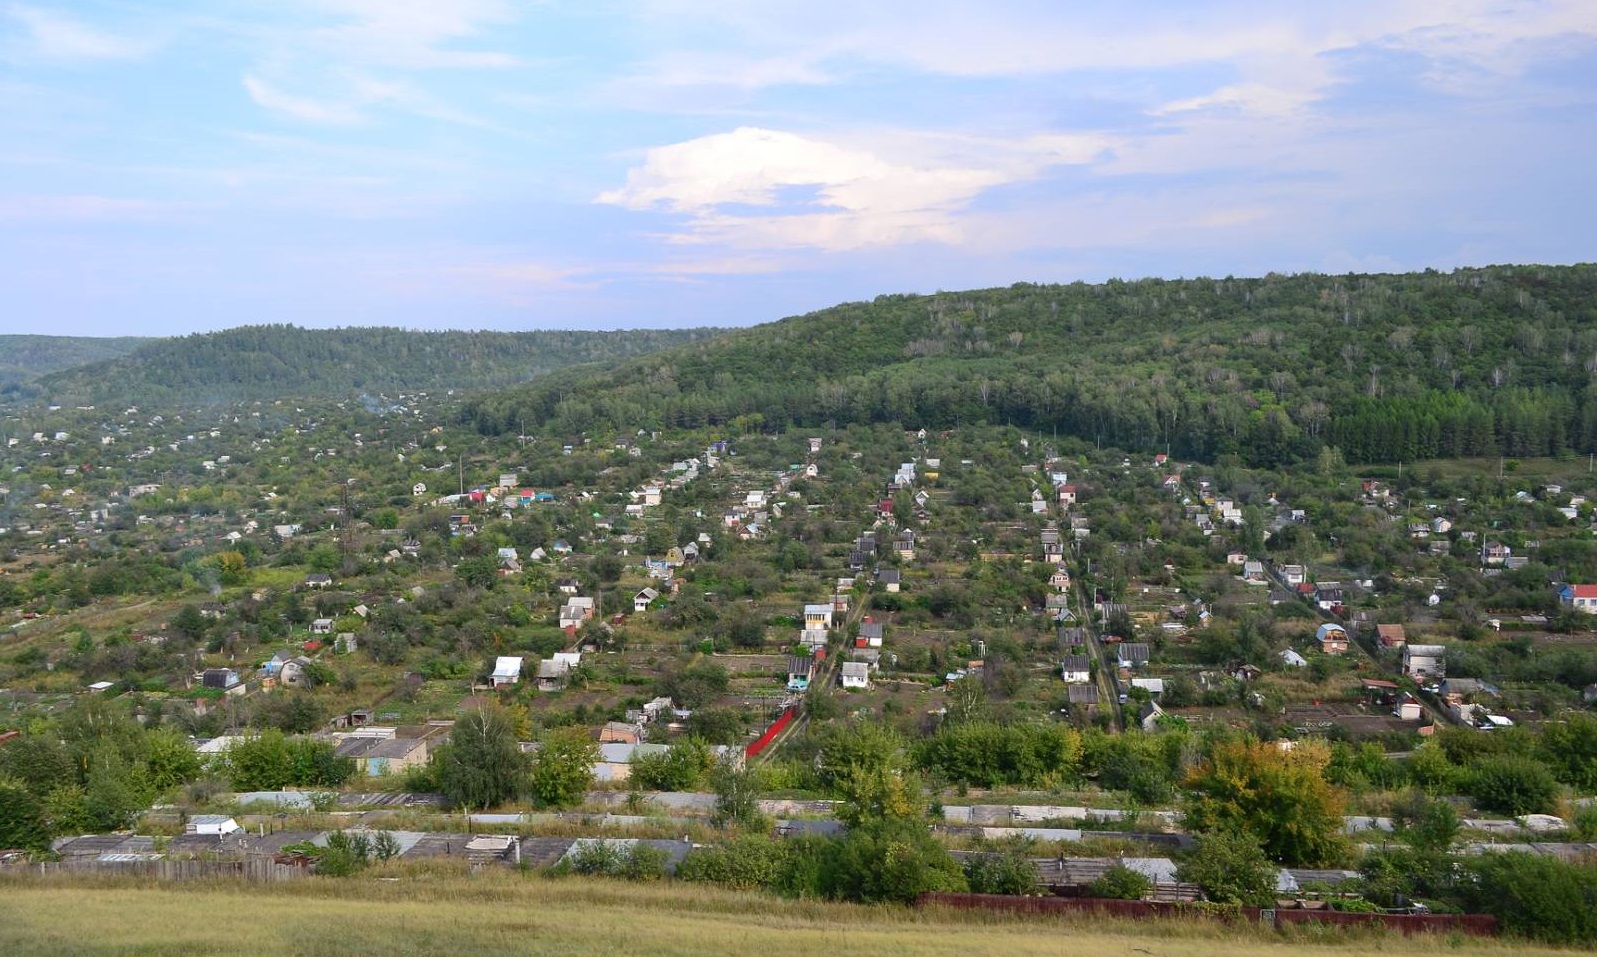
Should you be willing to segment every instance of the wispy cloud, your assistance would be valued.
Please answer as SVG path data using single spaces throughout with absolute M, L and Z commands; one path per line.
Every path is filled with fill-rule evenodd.
M 251 99 L 260 107 L 305 122 L 330 125 L 348 125 L 362 122 L 364 118 L 359 110 L 347 104 L 331 102 L 315 98 L 296 96 L 284 92 L 251 75 L 246 75 L 242 82 Z
M 7 16 L 21 25 L 27 36 L 24 52 L 42 59 L 68 61 L 122 60 L 144 57 L 157 46 L 153 41 L 107 31 L 58 12 L 19 4 L 6 9 Z
M 493 50 L 456 48 L 455 43 L 481 39 L 489 26 L 514 20 L 514 8 L 501 0 L 315 0 L 319 8 L 339 21 L 336 25 L 319 28 L 313 33 L 314 42 L 336 55 L 371 65 L 405 68 L 501 68 L 517 63 L 515 55 Z

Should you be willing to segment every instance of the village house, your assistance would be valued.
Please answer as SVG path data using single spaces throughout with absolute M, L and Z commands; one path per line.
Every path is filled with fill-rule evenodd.
M 659 594 L 654 588 L 646 587 L 635 594 L 633 601 L 634 613 L 640 614 L 646 611 L 652 602 L 659 598 Z
M 1403 673 L 1417 680 L 1432 679 L 1441 679 L 1445 677 L 1445 665 L 1446 647 L 1441 645 L 1423 645 L 1411 644 L 1404 647 L 1403 656 Z
M 1090 659 L 1085 655 L 1076 654 L 1064 656 L 1061 666 L 1061 674 L 1063 681 L 1069 684 L 1085 683 L 1091 680 L 1090 665 Z
M 806 604 L 803 610 L 805 630 L 828 630 L 833 627 L 833 607 L 829 604 Z
M 203 688 L 212 689 L 218 689 L 229 695 L 239 695 L 244 693 L 246 689 L 237 672 L 230 668 L 210 668 L 203 672 L 201 678 L 201 684 Z
M 858 661 L 846 661 L 841 664 L 840 673 L 841 686 L 845 689 L 852 690 L 868 690 L 870 686 L 870 667 L 866 662 Z
M 786 682 L 786 690 L 802 692 L 807 690 L 814 675 L 815 661 L 814 657 L 792 657 L 788 659 Z
M 537 681 L 538 691 L 560 691 L 564 689 L 571 670 L 581 664 L 581 652 L 557 652 L 551 658 L 540 661 Z
M 370 777 L 378 777 L 391 774 L 401 774 L 426 764 L 429 752 L 426 740 L 417 738 L 381 737 L 360 735 L 346 738 L 337 747 L 335 753 L 338 757 L 352 759 L 360 773 Z
M 884 624 L 868 619 L 860 624 L 856 642 L 856 646 L 871 648 L 879 648 L 883 645 L 884 631 Z
M 1404 628 L 1401 624 L 1376 624 L 1377 641 L 1384 648 L 1392 649 L 1405 647 L 1406 642 L 1406 636 Z
M 1589 614 L 1597 614 L 1597 585 L 1587 584 L 1567 584 L 1559 591 L 1559 596 L 1561 605 Z
M 1321 652 L 1328 655 L 1340 655 L 1346 653 L 1349 649 L 1349 637 L 1345 629 L 1340 625 L 1332 623 L 1327 623 L 1319 626 L 1316 632 L 1316 639 L 1319 644 Z
M 524 658 L 516 656 L 501 656 L 496 659 L 496 665 L 490 677 L 490 684 L 495 689 L 506 687 L 519 683 Z
M 1150 657 L 1150 647 L 1147 643 L 1137 642 L 1122 642 L 1117 648 L 1116 655 L 1119 666 L 1125 668 L 1137 668 L 1147 664 Z

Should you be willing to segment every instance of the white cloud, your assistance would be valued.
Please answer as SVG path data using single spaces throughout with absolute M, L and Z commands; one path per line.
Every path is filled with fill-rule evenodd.
M 924 241 L 959 243 L 959 212 L 990 188 L 1034 177 L 1050 165 L 1089 163 L 1109 145 L 1103 138 L 1056 135 L 1004 141 L 919 133 L 879 133 L 850 144 L 760 128 L 745 128 L 648 150 L 643 163 L 629 171 L 624 187 L 600 194 L 595 201 L 636 210 L 663 208 L 689 216 L 690 232 L 673 238 L 679 242 L 714 241 L 758 248 L 809 247 L 833 250 Z M 760 207 L 765 214 L 741 211 L 741 207 Z
M 253 76 L 246 75 L 243 79 L 243 84 L 250 97 L 258 106 L 306 122 L 328 125 L 348 125 L 361 122 L 363 118 L 359 111 L 348 105 L 287 94 Z
M 13 5 L 6 11 L 9 16 L 23 25 L 29 35 L 31 53 L 42 58 L 62 60 L 99 60 L 132 59 L 144 56 L 154 47 L 152 43 L 106 32 L 56 12 L 23 5 Z

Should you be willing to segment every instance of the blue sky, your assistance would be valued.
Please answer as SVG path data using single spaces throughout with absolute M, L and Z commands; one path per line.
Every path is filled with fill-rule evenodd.
M 1445 0 L 1081 3 L 1064 0 L 741 0 L 146 0 L 0 1 L 0 332 L 166 335 L 255 323 L 519 329 L 751 324 L 880 293 L 1123 277 L 1402 270 L 1506 262 L 1597 260 L 1597 1 Z

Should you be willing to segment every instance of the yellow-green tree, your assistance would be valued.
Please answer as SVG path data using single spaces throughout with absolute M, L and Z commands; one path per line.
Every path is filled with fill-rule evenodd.
M 1298 742 L 1291 748 L 1259 741 L 1220 742 L 1187 775 L 1186 823 L 1193 832 L 1239 832 L 1253 837 L 1273 860 L 1290 865 L 1318 864 L 1338 861 L 1348 853 L 1343 829 L 1344 792 L 1326 781 L 1325 771 L 1330 759 L 1329 749 L 1319 742 Z

